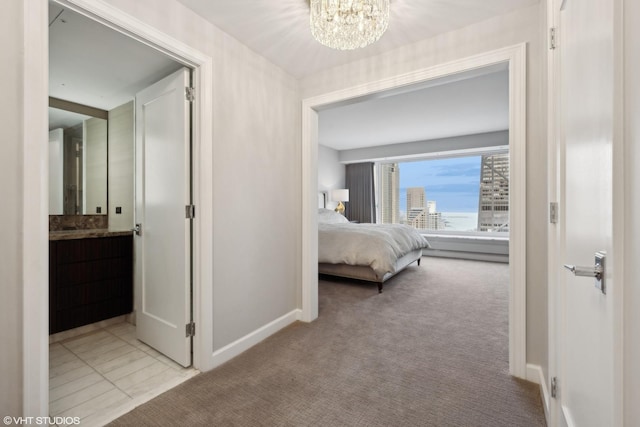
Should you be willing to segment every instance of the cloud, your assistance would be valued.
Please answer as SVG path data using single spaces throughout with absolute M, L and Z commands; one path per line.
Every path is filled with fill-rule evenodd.
M 412 162 L 405 162 L 400 164 L 400 182 L 402 187 L 408 187 L 454 183 L 471 182 L 478 181 L 480 174 L 480 156 L 468 157 L 440 159 Z
M 401 210 L 406 202 L 406 188 L 413 187 L 421 187 L 425 188 L 427 199 L 436 201 L 438 212 L 477 212 L 478 206 L 480 170 L 480 156 L 452 158 L 400 163 Z

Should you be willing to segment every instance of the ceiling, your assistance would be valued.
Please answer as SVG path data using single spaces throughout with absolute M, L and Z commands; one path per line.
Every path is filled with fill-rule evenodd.
M 183 66 L 156 50 L 62 6 L 49 0 L 49 96 L 105 110 L 110 110 L 133 99 L 136 93 Z
M 388 51 L 397 47 L 415 42 L 473 24 L 510 11 L 536 4 L 540 0 L 391 0 L 389 28 L 379 41 L 365 48 L 351 51 L 337 51 L 321 45 L 312 38 L 309 27 L 309 0 L 177 0 L 241 42 L 283 69 L 296 78 L 302 78 L 322 70 Z
M 365 48 L 351 51 L 338 51 L 325 47 L 312 38 L 309 27 L 309 0 L 177 0 L 189 8 L 293 76 L 299 79 L 323 70 L 380 53 L 457 29 L 521 8 L 536 4 L 540 0 L 391 0 L 389 28 L 379 41 Z M 433 139 L 508 129 L 508 74 L 505 67 L 488 69 L 475 74 L 459 75 L 452 79 L 439 79 L 401 93 L 389 92 L 374 99 L 366 98 L 354 104 L 335 106 L 320 112 L 319 129 L 319 143 L 340 150 Z
M 353 51 L 336 51 L 322 46 L 310 36 L 307 0 L 178 0 L 292 75 L 299 78 L 327 68 L 372 55 L 464 26 L 519 8 L 534 4 L 539 0 L 391 0 L 391 23 L 385 35 L 371 46 Z M 436 80 L 401 93 L 391 92 L 373 98 L 361 99 L 355 104 L 335 106 L 321 113 L 319 138 L 322 144 L 339 150 L 360 147 L 422 140 L 506 129 L 508 125 L 507 79 L 504 69 L 487 69 L 477 74 L 462 74 L 453 78 Z M 137 92 L 182 66 L 158 51 L 60 5 L 50 0 L 50 79 L 50 96 L 106 110 L 110 110 L 132 99 Z
M 374 98 L 367 97 L 359 102 L 336 106 L 319 112 L 319 144 L 338 150 L 345 150 L 391 144 L 420 141 L 504 130 L 508 129 L 509 121 L 509 99 L 508 95 L 509 81 L 507 63 L 433 80 L 408 88 L 403 88 L 401 93 L 391 91 Z

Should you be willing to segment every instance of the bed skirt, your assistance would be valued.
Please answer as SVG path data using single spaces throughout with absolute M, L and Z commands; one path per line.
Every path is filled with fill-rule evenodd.
M 422 248 L 411 252 L 398 259 L 395 264 L 395 271 L 392 273 L 387 273 L 380 277 L 370 266 L 357 266 L 345 264 L 338 264 L 318 263 L 318 273 L 328 275 L 348 278 L 374 282 L 378 283 L 379 292 L 381 292 L 383 283 L 395 275 L 414 262 L 418 261 L 418 266 L 422 255 Z

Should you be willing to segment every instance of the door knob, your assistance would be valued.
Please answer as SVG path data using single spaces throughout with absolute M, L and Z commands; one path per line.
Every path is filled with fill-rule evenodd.
M 599 289 L 604 294 L 606 294 L 605 281 L 604 274 L 606 253 L 603 251 L 595 252 L 595 265 L 592 267 L 587 267 L 564 264 L 564 267 L 573 273 L 577 276 L 586 277 L 591 277 L 595 278 L 595 287 Z
M 134 231 L 136 235 L 141 236 L 142 234 L 142 225 L 140 224 L 135 224 L 135 226 L 133 230 Z

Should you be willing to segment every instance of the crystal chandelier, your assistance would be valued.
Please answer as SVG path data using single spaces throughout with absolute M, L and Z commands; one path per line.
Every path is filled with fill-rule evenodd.
M 378 40 L 388 27 L 389 13 L 389 0 L 310 0 L 310 22 L 312 34 L 317 41 L 326 46 L 341 50 L 349 50 L 364 47 Z

